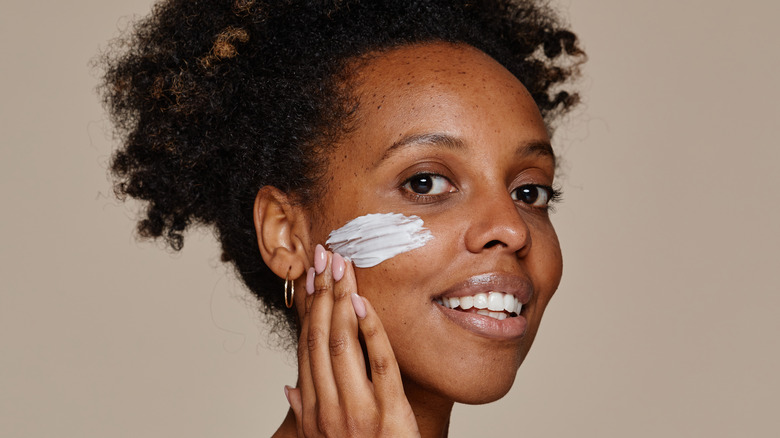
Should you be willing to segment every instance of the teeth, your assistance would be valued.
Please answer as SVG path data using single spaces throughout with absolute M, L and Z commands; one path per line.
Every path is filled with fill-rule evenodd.
M 490 292 L 488 296 L 488 309 L 491 311 L 504 311 L 504 301 L 502 293 Z
M 501 320 L 505 319 L 507 317 L 506 313 L 502 312 L 489 312 L 488 316 Z
M 522 310 L 522 304 L 513 295 L 494 291 L 492 292 L 475 294 L 474 296 L 468 296 L 448 298 L 438 298 L 434 301 L 447 308 L 454 309 L 459 308 L 462 310 L 477 309 L 477 314 L 493 317 L 500 320 L 504 319 L 511 314 L 519 315 Z
M 479 293 L 475 295 L 474 294 L 474 299 L 473 306 L 478 309 L 487 309 L 488 307 L 488 295 L 485 293 Z
M 503 301 L 503 310 L 505 310 L 510 313 L 514 312 L 514 311 L 516 307 L 517 301 L 515 297 L 509 294 L 504 294 Z

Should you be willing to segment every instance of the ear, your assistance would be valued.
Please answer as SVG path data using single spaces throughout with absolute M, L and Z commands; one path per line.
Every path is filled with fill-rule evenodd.
M 272 186 L 264 186 L 258 191 L 254 206 L 254 221 L 260 253 L 266 265 L 279 277 L 283 279 L 289 275 L 291 281 L 302 276 L 310 265 L 308 253 L 309 243 L 309 221 L 304 209 L 287 194 Z

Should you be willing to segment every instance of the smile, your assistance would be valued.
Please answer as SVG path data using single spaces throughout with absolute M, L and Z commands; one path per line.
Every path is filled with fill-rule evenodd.
M 478 293 L 471 296 L 451 297 L 442 297 L 434 300 L 439 304 L 446 308 L 470 312 L 500 320 L 520 315 L 523 305 L 514 295 L 495 291 L 491 291 L 486 293 Z
M 440 294 L 432 298 L 432 303 L 436 303 L 441 314 L 455 324 L 482 338 L 517 341 L 523 337 L 528 326 L 528 321 L 525 314 L 530 310 L 528 306 L 534 294 L 532 283 L 524 277 L 505 273 L 486 273 L 472 276 L 451 286 Z

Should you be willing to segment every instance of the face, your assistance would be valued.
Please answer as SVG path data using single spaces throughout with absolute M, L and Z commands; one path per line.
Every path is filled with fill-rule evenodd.
M 313 244 L 325 242 L 329 233 L 357 217 L 371 213 L 399 213 L 419 216 L 434 237 L 425 246 L 396 256 L 372 268 L 356 269 L 359 293 L 369 299 L 378 312 L 395 351 L 409 398 L 418 394 L 466 403 L 485 403 L 501 397 L 508 391 L 538 329 L 542 314 L 561 278 L 562 262 L 558 241 L 548 216 L 547 203 L 553 195 L 554 160 L 545 126 L 534 101 L 520 82 L 492 58 L 469 46 L 438 43 L 403 47 L 382 54 L 362 65 L 357 74 L 357 95 L 360 101 L 355 127 L 329 154 L 327 185 L 317 211 L 311 211 Z M 479 314 L 466 303 L 492 291 L 509 303 L 514 299 L 523 304 L 519 317 L 505 311 L 506 318 Z M 455 298 L 465 303 L 454 309 L 441 305 Z

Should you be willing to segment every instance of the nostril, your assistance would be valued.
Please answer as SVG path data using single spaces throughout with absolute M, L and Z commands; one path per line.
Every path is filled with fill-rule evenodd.
M 503 209 L 498 216 L 495 211 L 481 212 L 484 216 L 471 223 L 464 236 L 466 248 L 473 253 L 478 253 L 482 251 L 502 251 L 507 250 L 512 253 L 516 253 L 531 243 L 530 229 L 519 213 L 510 213 L 507 209 Z
M 493 241 L 489 241 L 484 247 L 485 248 L 491 248 L 495 246 L 498 246 L 502 244 L 499 240 L 491 240 Z

